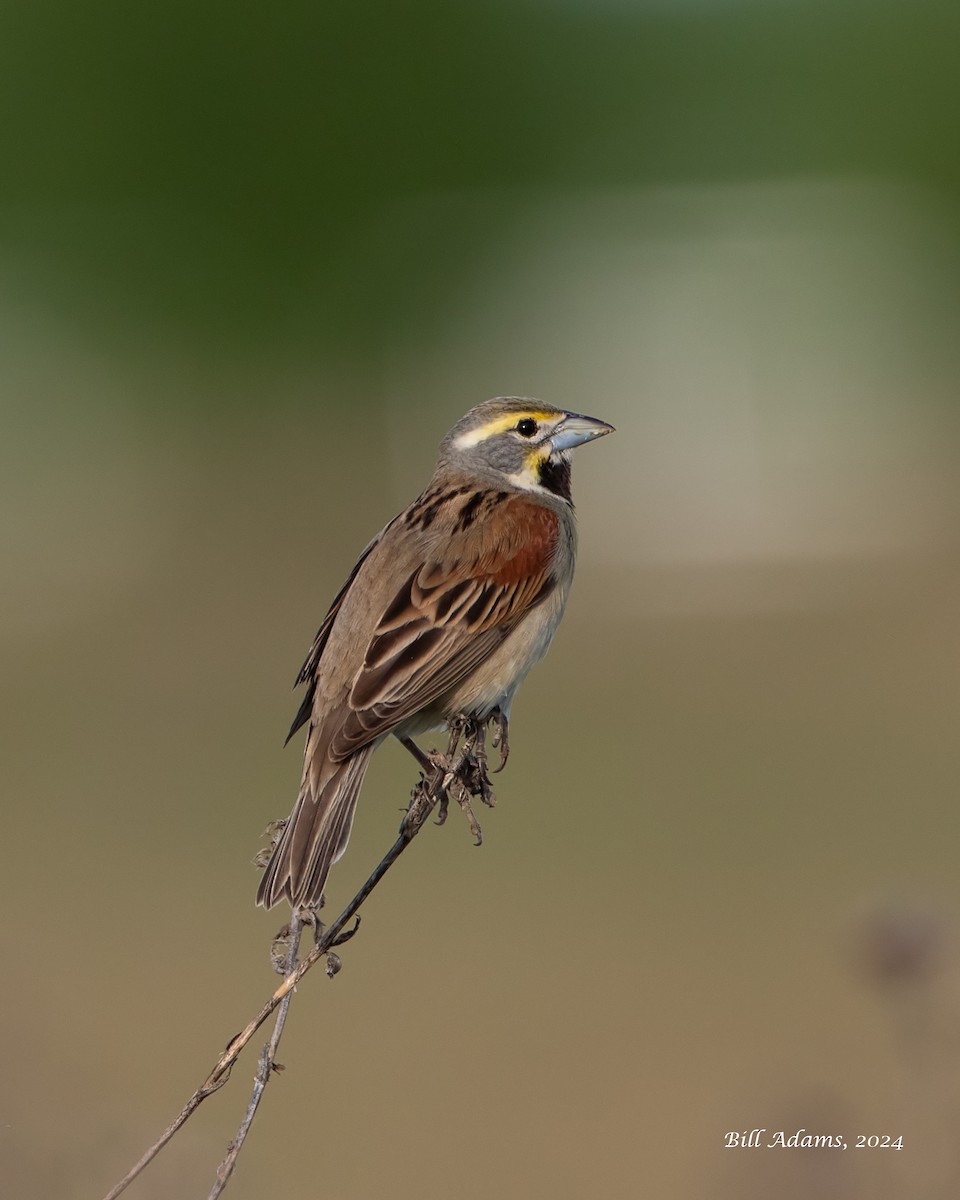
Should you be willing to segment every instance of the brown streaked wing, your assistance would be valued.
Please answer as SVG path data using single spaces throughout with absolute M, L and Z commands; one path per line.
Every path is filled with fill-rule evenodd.
M 310 650 L 298 674 L 294 687 L 298 687 L 305 683 L 309 685 L 285 740 L 284 746 L 311 717 L 316 687 L 316 673 L 331 630 L 342 604 L 362 565 L 393 523 L 393 520 L 364 548 L 345 582 L 335 597 L 316 635 Z
M 543 601 L 556 585 L 551 566 L 559 532 L 559 517 L 551 510 L 524 500 L 515 503 L 502 515 L 514 517 L 499 546 L 491 546 L 489 538 L 451 538 L 448 564 L 434 558 L 417 567 L 391 601 L 371 639 L 362 668 L 352 687 L 342 725 L 332 740 L 329 754 L 337 760 L 348 756 L 429 705 L 464 679 L 504 640 L 531 608 Z

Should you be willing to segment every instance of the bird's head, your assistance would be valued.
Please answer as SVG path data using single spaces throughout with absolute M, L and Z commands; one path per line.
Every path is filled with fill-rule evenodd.
M 475 406 L 454 426 L 441 443 L 440 462 L 449 467 L 478 474 L 498 476 L 514 488 L 550 494 L 570 501 L 570 453 L 578 446 L 612 432 L 614 427 L 604 421 L 553 407 L 531 398 L 498 397 Z

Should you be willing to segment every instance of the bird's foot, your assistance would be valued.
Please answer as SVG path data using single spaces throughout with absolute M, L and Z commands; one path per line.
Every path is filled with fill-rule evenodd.
M 495 807 L 495 794 L 489 776 L 486 742 L 486 723 L 477 722 L 474 727 L 473 738 L 459 778 L 469 796 L 477 797 L 488 807 Z
M 445 789 L 440 795 L 438 802 L 436 824 L 438 826 L 444 825 L 447 819 L 449 806 L 449 794 Z
M 506 716 L 498 709 L 484 721 L 461 715 L 450 719 L 448 726 L 451 735 L 446 755 L 436 751 L 424 752 L 409 738 L 400 739 L 420 764 L 422 775 L 413 791 L 402 829 L 418 825 L 425 817 L 424 809 L 437 805 L 437 825 L 443 825 L 448 818 L 451 793 L 463 812 L 476 844 L 482 844 L 482 832 L 472 806 L 473 799 L 478 798 L 489 807 L 495 806 L 495 794 L 491 783 L 486 744 L 486 726 L 490 721 L 496 725 L 491 742 L 500 750 L 501 760 L 497 770 L 502 769 L 508 752 Z
M 498 707 L 491 712 L 488 721 L 495 726 L 491 740 L 493 747 L 499 750 L 500 760 L 499 765 L 495 768 L 494 773 L 498 773 L 504 769 L 509 756 L 509 716 Z
M 470 791 L 458 780 L 453 786 L 454 795 L 466 819 L 476 846 L 482 845 L 483 839 L 481 827 L 473 811 Z
M 469 718 L 461 718 L 457 724 L 451 723 L 451 730 L 462 731 L 463 741 L 458 754 L 450 756 L 438 818 L 441 824 L 446 818 L 449 802 L 449 789 L 463 812 L 476 845 L 481 845 L 483 840 L 481 827 L 473 810 L 472 799 L 478 798 L 489 807 L 494 807 L 495 797 L 489 777 L 485 735 L 487 722 Z

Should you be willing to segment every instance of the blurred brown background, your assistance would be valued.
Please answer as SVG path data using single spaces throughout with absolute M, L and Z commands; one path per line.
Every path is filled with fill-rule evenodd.
M 297 701 L 288 688 L 331 597 L 366 540 L 427 481 L 439 437 L 468 406 L 495 393 L 530 394 L 613 421 L 618 435 L 578 455 L 575 484 L 582 534 L 578 581 L 557 645 L 514 705 L 513 755 L 477 851 L 458 817 L 426 831 L 373 898 L 334 983 L 314 972 L 298 992 L 273 1083 L 228 1192 L 238 1200 L 275 1196 L 793 1198 L 941 1200 L 960 1190 L 957 725 L 960 684 L 957 370 L 960 288 L 959 9 L 943 3 L 540 2 L 329 6 L 44 1 L 0 12 L 0 544 L 2 551 L 4 1069 L 0 1074 L 0 1182 L 7 1197 L 100 1197 L 165 1125 L 272 987 L 266 948 L 283 916 L 253 910 L 258 835 L 293 804 L 301 747 L 280 748 Z M 245 1106 L 255 1059 L 249 1056 L 128 1194 L 140 1198 L 203 1196 Z M 352 843 L 328 890 L 338 910 L 390 842 L 414 775 L 402 749 L 387 747 L 369 777 Z M 850 1150 L 724 1150 L 724 1134 L 756 1128 L 846 1135 Z M 904 1150 L 853 1149 L 857 1134 L 903 1135 Z

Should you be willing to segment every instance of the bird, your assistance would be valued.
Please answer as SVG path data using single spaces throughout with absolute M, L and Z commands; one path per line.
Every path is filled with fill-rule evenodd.
M 501 396 L 472 407 L 442 439 L 435 471 L 426 489 L 367 544 L 327 612 L 295 683 L 306 688 L 286 741 L 307 725 L 303 770 L 295 808 L 277 834 L 258 889 L 257 904 L 269 909 L 286 896 L 294 909 L 320 906 L 329 870 L 346 849 L 364 776 L 376 748 L 394 735 L 424 764 L 428 759 L 412 739 L 461 719 L 499 719 L 504 740 L 514 693 L 530 669 L 543 657 L 561 620 L 573 577 L 577 539 L 571 488 L 571 452 L 615 430 L 607 422 L 525 397 Z

